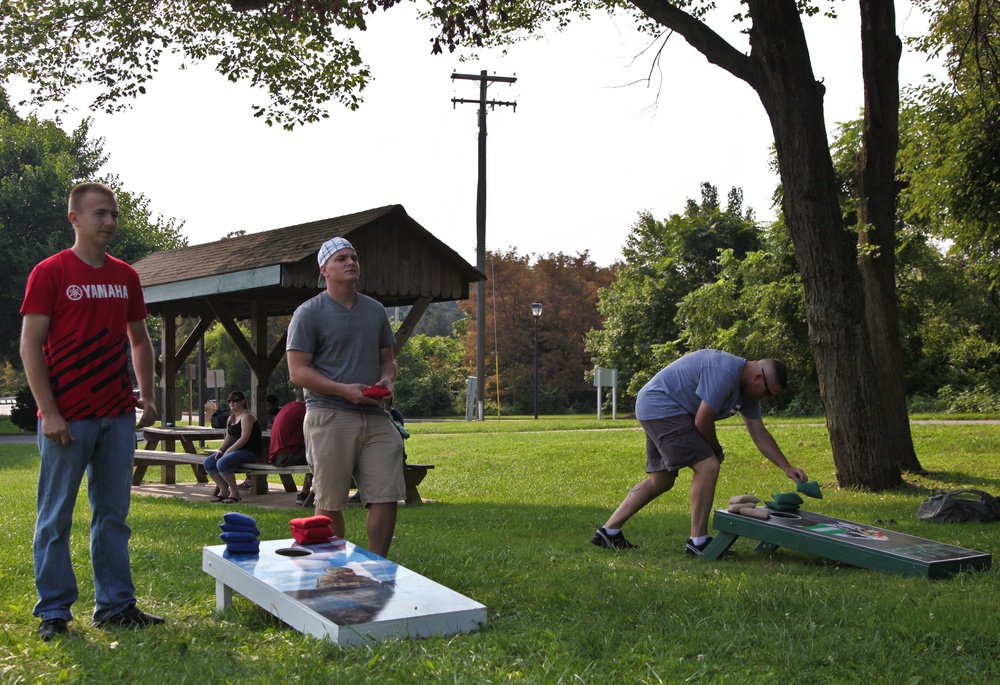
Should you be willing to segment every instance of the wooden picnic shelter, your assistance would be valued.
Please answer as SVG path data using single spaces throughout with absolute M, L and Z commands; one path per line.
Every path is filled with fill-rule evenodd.
M 333 237 L 345 237 L 359 253 L 362 267 L 358 290 L 387 306 L 411 306 L 396 336 L 395 352 L 403 346 L 430 303 L 468 299 L 471 285 L 487 277 L 413 219 L 401 205 L 390 205 L 352 214 L 155 253 L 133 264 L 139 274 L 149 314 L 162 318 L 162 346 L 155 365 L 163 393 L 158 402 L 163 424 L 175 422 L 176 392 L 174 379 L 209 327 L 217 320 L 225 329 L 251 368 L 252 406 L 262 416 L 269 377 L 285 353 L 286 334 L 269 350 L 267 344 L 267 318 L 291 315 L 299 305 L 326 287 L 319 274 L 317 254 L 322 243 Z M 176 338 L 178 316 L 198 319 L 193 330 L 183 341 Z M 249 340 L 240 329 L 237 320 L 249 320 Z

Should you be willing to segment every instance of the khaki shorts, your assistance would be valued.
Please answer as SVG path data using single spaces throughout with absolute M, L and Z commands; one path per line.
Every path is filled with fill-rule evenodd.
M 689 467 L 714 455 L 713 448 L 696 428 L 693 417 L 685 415 L 639 422 L 646 434 L 646 472 L 670 471 L 675 473 L 685 467 Z
M 346 505 L 353 476 L 361 493 L 363 504 L 395 502 L 405 499 L 406 493 L 403 471 L 403 440 L 387 415 L 369 414 L 333 409 L 307 410 L 303 427 L 308 461 L 313 473 L 313 490 L 317 508 L 329 511 L 342 511 Z

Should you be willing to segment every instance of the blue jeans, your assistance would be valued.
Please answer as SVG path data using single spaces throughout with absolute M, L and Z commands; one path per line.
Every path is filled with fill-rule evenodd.
M 204 464 L 204 468 L 208 474 L 228 475 L 232 475 L 238 467 L 244 464 L 255 462 L 258 458 L 256 454 L 248 450 L 232 450 L 220 457 L 218 451 L 205 459 Z
M 70 554 L 70 536 L 74 509 L 83 476 L 86 472 L 89 502 L 92 513 L 90 531 L 90 552 L 93 569 L 95 598 L 94 620 L 99 621 L 114 615 L 135 603 L 135 590 L 131 574 L 128 546 L 131 530 L 126 522 L 130 505 L 135 438 L 135 412 L 130 412 L 117 417 L 69 422 L 69 429 L 75 439 L 65 448 L 42 435 L 39 420 L 38 445 L 41 456 L 37 501 L 37 517 L 34 540 L 35 579 L 38 599 L 32 614 L 44 620 L 54 618 L 73 619 L 71 608 L 79 594 Z

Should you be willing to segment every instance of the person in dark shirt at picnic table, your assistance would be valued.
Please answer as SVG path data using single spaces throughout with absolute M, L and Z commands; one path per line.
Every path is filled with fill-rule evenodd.
M 219 488 L 219 493 L 210 501 L 231 504 L 241 501 L 239 490 L 234 471 L 243 464 L 256 462 L 262 447 L 262 431 L 256 415 L 248 409 L 246 399 L 241 391 L 233 391 L 228 397 L 230 412 L 226 428 L 227 434 L 219 450 L 205 459 L 203 467 Z
M 301 388 L 296 388 L 294 401 L 283 406 L 275 417 L 271 431 L 269 459 L 270 463 L 278 467 L 307 465 L 303 427 L 306 411 L 304 393 Z M 311 486 L 311 472 L 306 477 L 301 491 L 297 494 L 296 503 L 302 506 L 308 497 Z
M 265 415 L 263 418 L 264 429 L 272 429 L 277 415 L 280 410 L 280 402 L 278 396 L 272 393 L 265 396 Z
M 269 458 L 269 462 L 280 467 L 302 465 L 307 465 L 305 453 L 305 440 L 303 432 L 303 426 L 306 410 L 303 389 L 297 388 L 295 392 L 295 401 L 283 406 L 275 417 L 271 431 Z

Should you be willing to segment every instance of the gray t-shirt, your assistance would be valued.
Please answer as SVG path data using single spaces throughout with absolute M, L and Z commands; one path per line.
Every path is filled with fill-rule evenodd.
M 372 386 L 381 378 L 379 351 L 396 343 L 385 308 L 375 300 L 358 292 L 354 305 L 349 309 L 334 301 L 324 291 L 299 306 L 294 313 L 288 331 L 286 349 L 310 353 L 312 357 L 311 366 L 328 378 L 344 384 L 359 383 Z M 305 390 L 307 410 L 320 408 L 341 409 L 365 413 L 385 413 L 380 406 L 356 405 L 340 397 Z
M 748 419 L 761 419 L 759 402 L 745 399 L 740 392 L 739 383 L 740 377 L 747 360 L 718 350 L 700 350 L 686 355 L 673 362 L 656 374 L 639 392 L 636 405 L 636 418 L 640 420 L 655 420 L 688 414 L 694 417 L 703 400 L 716 412 L 715 421 L 730 417 L 738 412 Z

